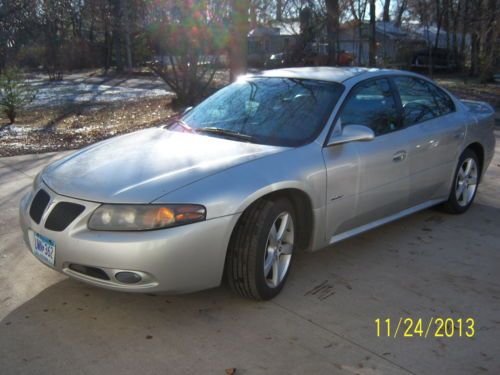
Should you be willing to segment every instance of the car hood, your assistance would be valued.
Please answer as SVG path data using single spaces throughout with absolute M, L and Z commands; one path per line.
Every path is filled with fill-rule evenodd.
M 226 139 L 194 134 L 175 132 L 160 128 L 154 128 L 116 137 L 81 150 L 48 166 L 42 176 L 44 183 L 58 194 L 85 200 L 107 203 L 150 203 L 163 195 L 208 176 L 239 164 L 287 149 L 281 147 L 240 142 Z

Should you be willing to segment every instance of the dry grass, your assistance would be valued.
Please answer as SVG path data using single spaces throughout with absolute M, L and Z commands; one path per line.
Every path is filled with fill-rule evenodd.
M 436 78 L 437 82 L 461 99 L 484 101 L 489 103 L 497 109 L 500 109 L 500 84 L 496 83 L 484 84 L 479 83 L 478 80 L 468 77 L 445 77 L 441 78 Z
M 12 132 L 5 132 L 8 127 L 8 120 L 0 119 L 0 130 L 4 130 L 3 134 L 0 138 L 0 156 L 8 156 L 20 154 L 54 151 L 80 148 L 112 136 L 158 125 L 165 122 L 177 114 L 171 107 L 169 98 L 154 98 L 133 102 L 90 105 L 69 105 L 64 107 L 32 109 L 21 113 Z

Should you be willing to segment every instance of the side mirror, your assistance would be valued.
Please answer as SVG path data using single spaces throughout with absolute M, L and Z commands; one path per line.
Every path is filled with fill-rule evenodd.
M 342 134 L 332 137 L 329 141 L 328 146 L 336 145 L 356 141 L 370 141 L 374 139 L 375 135 L 372 129 L 366 126 L 362 125 L 348 125 L 342 128 Z

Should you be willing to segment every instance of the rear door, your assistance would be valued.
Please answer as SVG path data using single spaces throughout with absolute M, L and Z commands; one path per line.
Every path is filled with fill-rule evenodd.
M 323 153 L 327 171 L 327 232 L 331 237 L 391 215 L 407 208 L 409 191 L 409 169 L 407 157 L 409 138 L 415 130 L 402 128 L 396 99 L 388 78 L 379 78 L 363 82 L 354 87 L 341 108 L 332 137 L 344 127 L 351 124 L 368 126 L 374 130 L 375 140 L 364 142 L 355 142 L 325 147 Z
M 409 152 L 410 188 L 409 205 L 414 206 L 437 198 L 441 198 L 449 193 L 451 176 L 455 170 L 459 147 L 465 136 L 465 128 L 456 111 L 452 99 L 443 91 L 427 81 L 414 77 L 402 76 L 393 78 L 399 94 L 403 110 L 403 123 L 405 127 L 415 129 L 414 136 L 410 139 Z

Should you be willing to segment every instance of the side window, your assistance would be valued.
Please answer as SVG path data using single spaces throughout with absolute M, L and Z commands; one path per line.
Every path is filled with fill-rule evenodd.
M 414 124 L 432 119 L 454 111 L 454 105 L 450 98 L 442 91 L 433 85 L 425 81 L 411 77 L 397 77 L 394 80 L 398 88 L 403 108 L 403 122 L 405 126 L 410 126 Z
M 349 98 L 342 110 L 340 117 L 342 126 L 353 124 L 368 126 L 374 131 L 375 135 L 382 135 L 394 131 L 398 129 L 398 114 L 393 94 L 389 82 L 385 79 L 378 79 L 360 85 L 356 87 L 354 92 Z

